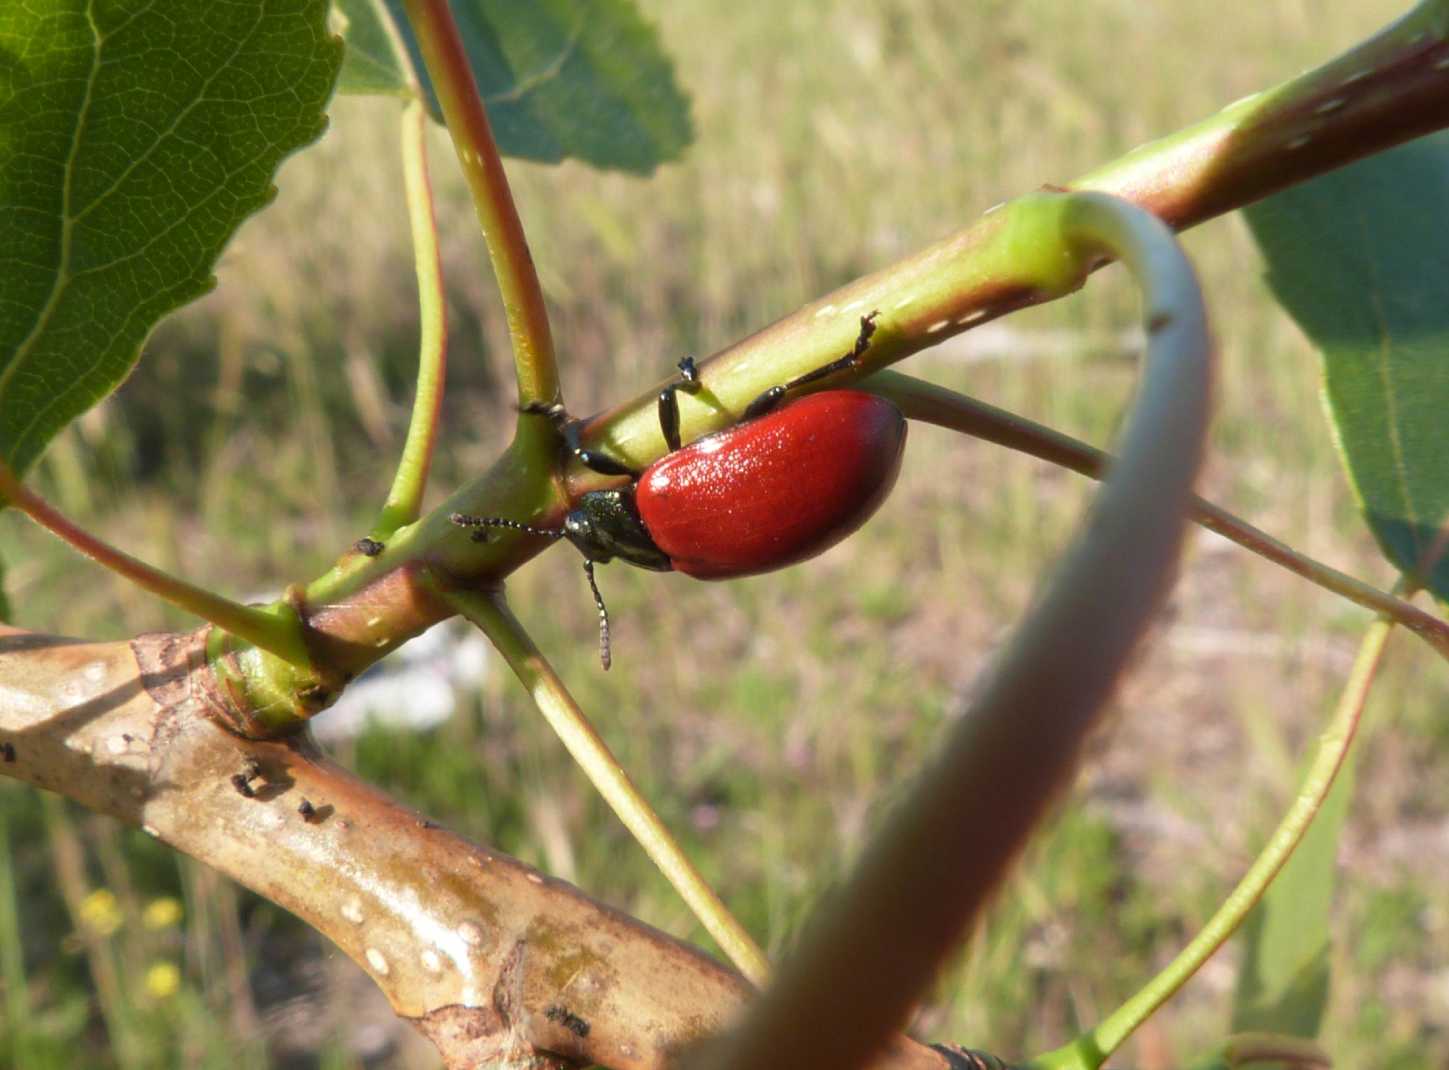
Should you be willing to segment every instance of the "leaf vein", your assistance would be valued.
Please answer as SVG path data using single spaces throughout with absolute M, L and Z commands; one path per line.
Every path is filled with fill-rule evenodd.
M 252 40 L 264 21 L 265 15 L 259 8 L 256 19 L 247 35 L 238 41 L 231 54 L 218 64 L 213 72 L 205 78 L 192 100 L 179 111 L 167 127 L 157 132 L 146 150 L 131 160 L 108 187 L 98 193 L 90 202 L 74 216 L 73 223 L 79 223 L 120 188 L 135 170 L 149 160 L 170 135 L 175 134 L 182 122 L 197 108 L 215 101 L 207 95 L 208 91 L 232 64 Z
M 579 11 L 578 18 L 567 39 L 555 57 L 532 73 L 518 79 L 513 87 L 503 92 L 484 97 L 485 105 L 516 102 L 559 76 L 564 67 L 577 51 L 588 18 L 589 6 L 584 6 Z
M 87 0 L 86 17 L 93 36 L 93 55 L 84 95 L 79 109 L 63 175 L 61 198 L 61 252 L 53 285 L 32 329 L 17 347 L 7 366 L 0 370 L 0 396 L 4 395 L 5 390 L 34 348 L 35 342 L 48 324 L 67 285 L 71 250 L 70 206 L 74 166 L 86 125 L 101 64 L 101 54 L 104 38 L 96 24 L 94 12 L 94 0 Z

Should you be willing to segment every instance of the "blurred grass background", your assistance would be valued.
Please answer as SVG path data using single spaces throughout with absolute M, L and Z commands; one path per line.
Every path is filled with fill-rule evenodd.
M 685 159 L 646 181 L 566 165 L 509 167 L 550 301 L 571 407 L 585 413 L 646 388 L 686 353 L 707 354 L 833 287 L 941 236 L 1005 197 L 1073 175 L 1339 52 L 1401 11 L 1386 0 L 1332 6 L 1280 0 L 1260 4 L 901 0 L 730 5 L 645 1 L 693 101 L 698 140 Z M 868 528 L 826 556 L 784 573 L 719 586 L 609 567 L 600 576 L 615 622 L 615 669 L 598 671 L 592 606 L 572 552 L 547 553 L 514 578 L 512 603 L 726 901 L 779 954 L 965 699 L 1070 533 L 1091 488 L 1079 478 L 988 446 L 917 426 L 897 491 Z M 283 168 L 278 203 L 244 228 L 222 262 L 218 291 L 159 328 L 131 381 L 54 445 L 34 478 L 59 504 L 132 552 L 244 598 L 316 575 L 368 525 L 403 437 L 415 358 L 416 312 L 391 101 L 338 101 L 328 137 Z M 1368 616 L 1208 535 L 1196 535 L 1169 615 L 1126 683 L 1075 790 L 915 1025 L 919 1034 L 1021 1056 L 1057 1045 L 1128 996 L 1200 926 L 1255 852 L 1293 791 L 1295 766 L 1332 703 Z M 0 781 L 0 1066 L 434 1067 L 437 1058 L 393 1018 L 361 973 L 288 915 L 126 828 Z M 1449 788 L 1439 771 L 1449 747 L 1449 676 L 1421 643 L 1399 637 L 1371 704 L 1355 805 L 1345 834 L 1326 1043 L 1340 1066 L 1429 1067 L 1449 1064 Z M 363 774 L 457 830 L 534 863 L 671 932 L 707 942 L 497 666 L 447 723 L 426 732 L 376 728 L 336 749 Z M 1219 406 L 1204 493 L 1306 552 L 1387 587 L 1392 578 L 1354 512 L 1318 401 L 1316 358 L 1268 298 L 1246 229 L 1232 217 L 1189 234 L 1223 348 Z M 914 357 L 904 368 L 1105 444 L 1136 379 L 1135 293 L 1111 270 L 1074 299 L 1013 317 Z M 488 463 L 510 433 L 512 375 L 494 286 L 449 147 L 437 137 L 433 156 L 452 323 L 450 385 L 433 501 Z M 115 638 L 189 622 L 102 574 L 11 513 L 0 525 L 17 623 L 50 631 Z M 1235 977 L 1232 950 L 1212 961 L 1117 1061 L 1146 1070 L 1187 1065 L 1223 1034 Z

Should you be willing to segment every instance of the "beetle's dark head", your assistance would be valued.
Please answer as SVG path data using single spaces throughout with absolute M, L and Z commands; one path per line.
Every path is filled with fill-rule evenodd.
M 600 562 L 608 560 L 595 551 L 599 549 L 594 527 L 594 521 L 589 511 L 581 507 L 573 510 L 565 516 L 563 524 L 563 535 L 586 556 Z
M 604 563 L 616 557 L 640 567 L 658 571 L 672 571 L 670 559 L 658 549 L 638 515 L 631 489 L 591 491 L 583 495 L 575 508 L 566 515 L 563 524 L 563 535 L 589 560 Z

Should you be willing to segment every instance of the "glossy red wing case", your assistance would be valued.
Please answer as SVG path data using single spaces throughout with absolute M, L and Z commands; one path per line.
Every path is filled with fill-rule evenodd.
M 839 390 L 808 395 L 758 419 L 697 441 L 659 460 L 641 477 L 635 494 L 639 513 L 652 538 L 679 571 L 703 579 L 721 579 L 771 571 L 817 555 L 860 527 L 884 500 L 898 475 L 906 436 L 906 421 L 891 402 L 859 391 Z

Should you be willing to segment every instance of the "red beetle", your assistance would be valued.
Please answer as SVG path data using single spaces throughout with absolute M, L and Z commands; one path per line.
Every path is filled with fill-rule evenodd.
M 660 459 L 647 469 L 635 487 L 635 505 L 648 535 L 676 570 L 701 579 L 721 579 L 770 571 L 816 556 L 859 528 L 885 499 L 899 473 L 907 425 L 896 406 L 877 396 L 848 389 L 811 394 L 764 416 L 707 437 Z
M 607 614 L 594 577 L 593 565 L 617 558 L 656 571 L 676 570 L 701 579 L 723 579 L 772 571 L 819 554 L 859 528 L 886 498 L 899 472 L 906 435 L 906 420 L 893 403 L 854 389 L 826 391 L 780 406 L 787 391 L 858 363 L 874 330 L 874 314 L 862 318 L 860 336 L 849 354 L 812 373 L 767 392 L 748 407 L 742 423 L 680 448 L 675 390 L 694 388 L 693 361 L 681 361 L 682 380 L 665 388 L 659 399 L 661 425 L 672 452 L 654 463 L 626 488 L 585 492 L 559 530 L 539 529 L 512 520 L 453 514 L 454 523 L 481 529 L 500 527 L 571 541 L 584 555 L 584 566 L 601 618 L 601 659 L 606 669 L 610 662 Z M 576 450 L 583 463 L 606 474 L 636 474 L 602 455 Z

